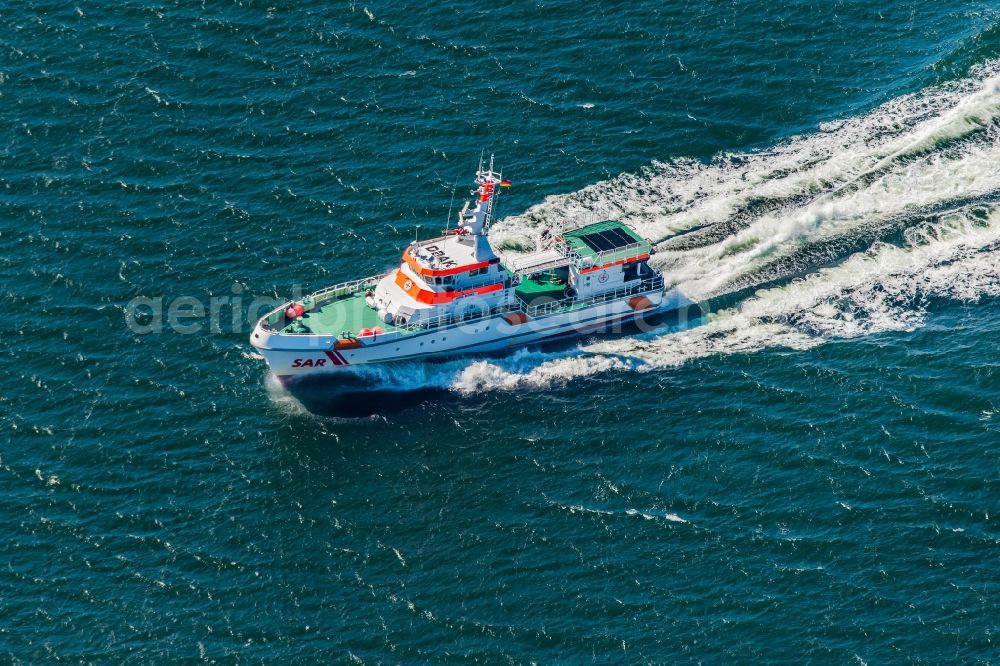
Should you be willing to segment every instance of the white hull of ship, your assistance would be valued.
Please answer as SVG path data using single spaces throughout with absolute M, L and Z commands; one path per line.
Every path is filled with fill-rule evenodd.
M 549 315 L 521 323 L 509 323 L 502 314 L 416 332 L 393 332 L 361 338 L 359 347 L 335 349 L 336 338 L 329 336 L 274 333 L 259 327 L 254 336 L 255 345 L 265 359 L 272 373 L 281 378 L 287 378 L 341 371 L 353 366 L 501 351 L 535 343 L 599 331 L 655 313 L 663 313 L 693 304 L 677 292 L 644 294 L 652 305 L 643 310 L 633 310 L 626 299 L 599 303 L 587 308 Z

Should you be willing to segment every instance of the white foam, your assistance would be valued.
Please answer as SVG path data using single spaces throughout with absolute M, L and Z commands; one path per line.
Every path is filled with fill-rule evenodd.
M 569 194 L 550 196 L 523 214 L 500 221 L 490 233 L 497 243 L 532 248 L 543 229 L 560 226 L 566 220 L 584 218 L 596 213 L 626 221 L 655 243 L 686 229 L 723 222 L 753 200 L 780 201 L 791 197 L 806 196 L 848 185 L 898 159 L 928 150 L 945 140 L 960 138 L 980 129 L 1000 113 L 1000 62 L 990 62 L 979 67 L 966 79 L 891 100 L 868 113 L 822 125 L 816 134 L 792 139 L 764 152 L 723 154 L 708 165 L 691 159 L 675 159 L 668 163 L 656 162 L 638 174 L 624 174 Z
M 672 282 L 677 283 L 690 298 L 703 299 L 728 291 L 741 279 L 778 259 L 789 256 L 807 245 L 851 235 L 860 228 L 874 226 L 936 208 L 958 199 L 981 197 L 995 191 L 1000 183 L 1000 144 L 968 144 L 948 155 L 935 154 L 914 162 L 899 165 L 864 187 L 809 203 L 795 210 L 765 215 L 726 239 L 712 245 L 683 252 L 665 252 L 657 256 L 656 266 L 665 268 Z
M 504 360 L 475 362 L 456 374 L 450 383 L 450 387 L 463 393 L 475 393 L 486 389 L 512 390 L 528 388 L 540 388 L 567 383 L 576 378 L 614 370 L 628 370 L 633 367 L 621 359 L 609 356 L 583 356 L 574 354 L 568 357 L 544 359 L 536 363 L 527 362 L 513 363 Z
M 266 392 L 272 403 L 288 415 L 302 416 L 311 414 L 302 403 L 283 387 L 279 379 L 272 374 L 268 374 L 264 381 L 264 385 Z

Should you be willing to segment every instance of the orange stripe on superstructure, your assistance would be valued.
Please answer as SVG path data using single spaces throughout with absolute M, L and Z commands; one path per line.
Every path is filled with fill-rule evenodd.
M 489 266 L 489 261 L 484 261 L 446 269 L 431 269 L 421 266 L 417 260 L 410 255 L 409 248 L 403 251 L 402 258 L 413 271 L 424 276 L 441 277 L 454 275 L 469 271 L 478 269 Z
M 474 295 L 482 295 L 503 289 L 503 282 L 477 288 L 460 291 L 440 292 L 424 289 L 401 271 L 397 271 L 394 283 L 398 286 L 412 298 L 418 302 L 432 305 L 448 303 L 459 297 Z M 409 288 L 405 287 L 407 282 L 411 283 Z
M 649 253 L 641 255 L 635 257 L 627 258 L 608 263 L 600 266 L 596 266 L 580 270 L 580 273 L 587 273 L 611 267 L 616 265 L 649 259 Z

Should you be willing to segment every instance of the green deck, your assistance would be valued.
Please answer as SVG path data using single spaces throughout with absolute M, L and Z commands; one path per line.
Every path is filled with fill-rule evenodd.
M 535 277 L 523 277 L 515 291 L 517 296 L 529 305 L 550 300 L 559 300 L 564 298 L 565 282 L 555 282 L 553 273 L 545 273 Z
M 570 249 L 583 258 L 588 258 L 595 262 L 600 258 L 604 262 L 612 262 L 649 253 L 651 245 L 643 239 L 627 226 L 620 222 L 611 220 L 607 220 L 589 225 L 563 233 L 562 237 Z M 607 230 L 617 230 L 639 245 L 602 252 L 595 250 L 582 240 L 583 236 Z
M 366 305 L 364 292 L 359 292 L 352 295 L 343 296 L 330 302 L 325 303 L 315 310 L 308 312 L 297 322 L 292 322 L 283 328 L 281 332 L 298 333 L 308 333 L 340 337 L 343 332 L 356 337 L 362 329 L 380 327 L 386 333 L 399 328 L 381 320 L 376 312 Z

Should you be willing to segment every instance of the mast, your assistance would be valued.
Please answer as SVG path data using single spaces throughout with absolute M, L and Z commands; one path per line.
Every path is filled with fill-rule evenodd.
M 491 155 L 488 168 L 484 169 L 482 157 L 476 174 L 475 187 L 471 192 L 472 196 L 476 197 L 474 207 L 471 201 L 466 203 L 459 216 L 459 226 L 466 233 L 473 235 L 485 236 L 494 218 L 499 188 L 509 185 L 508 181 L 502 180 L 501 173 L 494 171 L 494 156 Z

